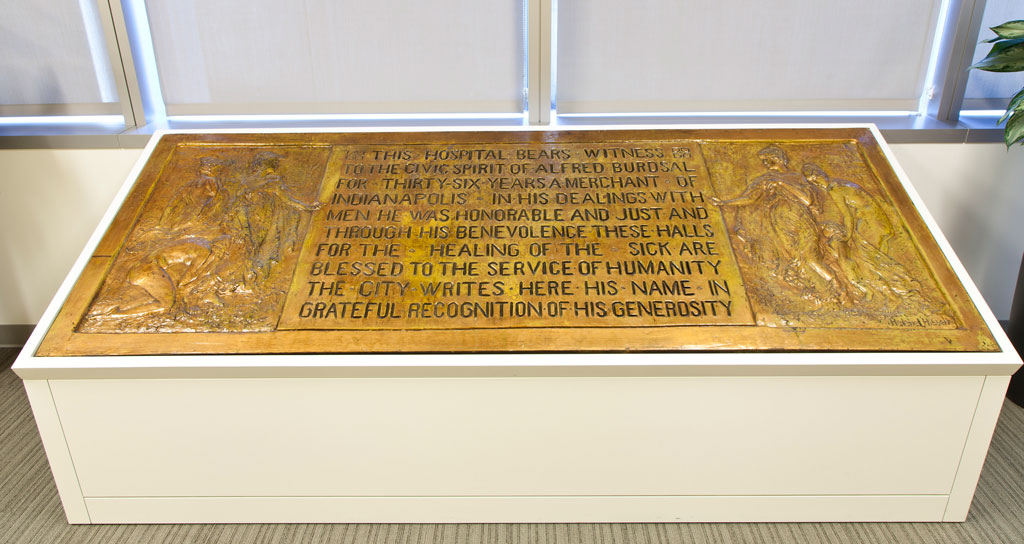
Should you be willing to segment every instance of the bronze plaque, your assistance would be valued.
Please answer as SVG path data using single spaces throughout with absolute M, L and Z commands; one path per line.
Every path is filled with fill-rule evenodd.
M 41 355 L 450 351 L 823 350 L 918 350 L 997 351 L 997 345 L 867 129 L 500 132 L 319 134 L 171 134 L 162 138 L 37 353 Z

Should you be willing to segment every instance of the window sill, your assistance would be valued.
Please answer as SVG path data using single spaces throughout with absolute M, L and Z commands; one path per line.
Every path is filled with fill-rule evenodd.
M 455 119 L 328 120 L 315 122 L 305 121 L 175 121 L 156 123 L 129 129 L 119 125 L 87 124 L 47 125 L 0 125 L 0 149 L 93 149 L 144 148 L 155 130 L 170 129 L 212 130 L 217 129 L 325 129 L 411 127 L 434 130 L 457 127 L 502 127 L 511 129 L 527 126 L 520 118 L 476 119 Z M 1002 143 L 1003 129 L 995 126 L 995 118 L 988 116 L 963 116 L 958 123 L 943 122 L 928 118 L 905 116 L 894 117 L 886 116 L 696 116 L 674 115 L 596 116 L 557 116 L 550 127 L 556 129 L 604 125 L 668 125 L 785 124 L 850 124 L 873 123 L 878 126 L 887 142 L 896 144 L 917 143 Z

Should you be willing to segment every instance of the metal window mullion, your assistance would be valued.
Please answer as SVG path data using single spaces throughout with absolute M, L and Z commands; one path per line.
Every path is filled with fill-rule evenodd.
M 947 18 L 951 23 L 940 49 L 935 76 L 935 87 L 927 106 L 928 114 L 941 121 L 958 122 L 969 77 L 969 68 L 972 62 L 980 31 L 980 27 L 987 0 L 950 0 L 949 11 Z
M 138 127 L 146 124 L 142 96 L 130 44 L 123 10 L 120 0 L 96 0 L 103 28 L 112 69 L 126 127 Z
M 528 93 L 527 109 L 530 125 L 550 124 L 551 104 L 551 66 L 552 44 L 552 0 L 529 0 L 528 7 L 527 81 Z

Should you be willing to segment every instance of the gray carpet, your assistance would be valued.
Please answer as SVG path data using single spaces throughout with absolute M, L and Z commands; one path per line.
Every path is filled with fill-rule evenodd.
M 525 544 L 578 543 L 611 544 L 644 543 L 852 543 L 875 542 L 898 543 L 1024 543 L 1024 409 L 1007 402 L 1004 407 L 967 523 L 958 524 L 899 523 L 895 524 L 851 523 L 787 524 L 480 524 L 420 525 L 398 524 L 319 525 L 303 524 L 256 525 L 127 525 L 70 526 L 66 523 L 20 380 L 9 368 L 18 350 L 0 348 L 0 539 L 0 543 L 84 543 L 107 544 L 138 543 L 261 543 L 322 543 L 429 544 L 482 543 Z

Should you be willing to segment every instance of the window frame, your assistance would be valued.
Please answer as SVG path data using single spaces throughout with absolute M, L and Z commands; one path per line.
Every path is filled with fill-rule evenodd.
M 582 116 L 559 114 L 555 100 L 558 0 L 522 0 L 525 11 L 526 58 L 525 109 L 522 115 L 405 115 L 347 114 L 331 116 L 306 115 L 232 116 L 216 115 L 177 119 L 166 115 L 152 58 L 152 43 L 147 25 L 144 0 L 96 0 L 120 102 L 104 109 L 71 104 L 45 108 L 19 105 L 0 106 L 0 148 L 26 147 L 32 145 L 51 147 L 86 147 L 141 146 L 154 130 L 172 128 L 317 127 L 416 126 L 424 129 L 468 125 L 502 127 L 546 125 L 556 128 L 596 124 L 743 123 L 871 122 L 877 124 L 892 142 L 1001 142 L 1002 130 L 994 125 L 995 118 L 962 115 L 969 66 L 978 40 L 986 0 L 944 0 L 944 14 L 940 16 L 933 74 L 917 115 L 894 116 L 848 112 L 782 113 L 760 112 L 716 115 L 682 112 L 651 114 L 598 114 Z M 76 117 L 119 114 L 125 119 L 122 127 L 96 121 L 76 122 Z M 42 123 L 29 117 L 55 114 L 54 123 Z M 89 146 L 89 136 L 101 138 Z M 68 116 L 65 123 L 58 116 Z

